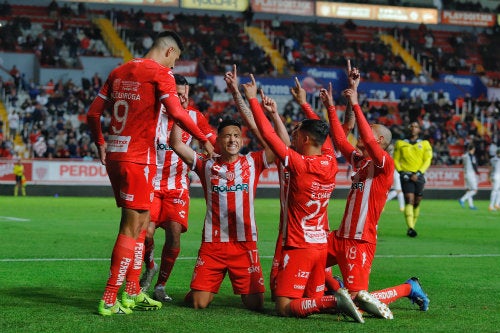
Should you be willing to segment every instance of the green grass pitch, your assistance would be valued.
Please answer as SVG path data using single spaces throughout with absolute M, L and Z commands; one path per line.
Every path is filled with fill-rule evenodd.
M 429 311 L 422 312 L 406 298 L 391 304 L 394 315 L 393 321 L 370 318 L 362 325 L 335 315 L 321 314 L 302 319 L 277 317 L 268 291 L 264 312 L 256 313 L 244 309 L 239 296 L 233 295 L 227 277 L 210 308 L 203 310 L 194 310 L 183 305 L 183 298 L 188 289 L 200 239 L 205 206 L 202 199 L 194 198 L 191 203 L 189 231 L 182 236 L 182 249 L 166 289 L 175 300 L 158 311 L 148 312 L 135 312 L 128 316 L 102 317 L 96 314 L 97 304 L 103 292 L 109 269 L 109 258 L 117 233 L 120 213 L 112 198 L 42 197 L 0 197 L 0 332 L 13 332 L 284 332 L 500 332 L 500 212 L 488 212 L 486 201 L 477 201 L 478 211 L 463 210 L 455 200 L 424 200 L 417 225 L 418 237 L 414 239 L 408 238 L 402 213 L 398 210 L 396 201 L 388 202 L 379 225 L 379 242 L 372 270 L 370 289 L 375 290 L 402 283 L 411 276 L 418 276 L 431 301 Z M 279 203 L 277 199 L 257 199 L 255 209 L 259 232 L 259 248 L 267 286 L 270 266 L 276 239 Z M 346 202 L 342 199 L 333 199 L 329 208 L 330 225 L 333 229 L 339 224 Z M 160 228 L 155 235 L 158 256 L 165 236 Z

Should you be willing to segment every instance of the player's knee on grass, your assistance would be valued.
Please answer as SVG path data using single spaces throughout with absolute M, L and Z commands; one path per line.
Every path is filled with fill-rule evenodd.
M 256 293 L 258 294 L 241 295 L 242 301 L 246 308 L 250 310 L 257 311 L 262 309 L 263 307 L 264 301 L 264 297 L 262 293 Z

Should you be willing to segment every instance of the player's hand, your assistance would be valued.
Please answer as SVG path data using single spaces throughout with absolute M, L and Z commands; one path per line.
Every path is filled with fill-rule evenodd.
M 320 91 L 319 96 L 322 102 L 327 109 L 331 106 L 334 106 L 333 94 L 332 92 L 333 90 L 331 82 L 330 81 L 328 88 L 328 90 L 324 88 L 321 88 Z
M 300 105 L 307 103 L 307 95 L 305 89 L 302 88 L 300 82 L 296 76 L 295 79 L 295 86 L 289 89 L 296 102 Z
M 353 106 L 360 103 L 358 103 L 357 92 L 353 89 L 347 89 L 343 91 L 343 94 L 350 103 Z
M 250 76 L 251 81 L 242 85 L 245 95 L 248 101 L 249 100 L 257 97 L 257 87 L 256 82 L 252 73 Z
M 358 68 L 354 67 L 351 67 L 350 59 L 348 59 L 347 62 L 347 71 L 348 83 L 348 87 L 357 91 L 358 85 L 359 87 L 360 78 L 360 74 Z
M 260 91 L 262 103 L 261 104 L 264 111 L 272 115 L 273 114 L 277 113 L 277 105 L 274 99 L 265 95 L 263 91 L 262 90 Z
M 103 145 L 99 145 L 97 146 L 100 162 L 101 160 L 102 165 L 106 165 L 106 148 L 107 144 L 105 143 Z
M 227 85 L 228 93 L 229 91 L 232 95 L 233 94 L 239 91 L 238 89 L 238 85 L 237 68 L 235 64 L 233 64 L 233 70 L 228 72 L 224 75 L 224 79 Z
M 204 144 L 204 148 L 206 152 L 207 156 L 207 158 L 212 158 L 212 157 L 214 154 L 214 148 L 210 141 L 207 140 Z

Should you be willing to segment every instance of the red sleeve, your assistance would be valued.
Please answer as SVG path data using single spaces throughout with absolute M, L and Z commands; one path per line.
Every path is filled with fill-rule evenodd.
M 206 118 L 202 113 L 197 110 L 196 109 L 197 118 L 197 122 L 198 126 L 202 132 L 207 138 L 211 143 L 211 144 L 215 146 L 216 136 L 215 132 L 211 125 L 209 124 L 207 119 Z
M 301 107 L 307 119 L 320 119 L 318 115 L 314 112 L 312 108 L 308 103 L 303 103 L 305 104 L 301 104 Z
M 346 160 L 350 160 L 352 153 L 355 149 L 348 141 L 345 134 L 344 130 L 337 116 L 335 106 L 330 106 L 328 109 L 328 116 L 330 124 L 330 135 L 332 138 L 334 144 L 340 151 Z
M 100 146 L 104 144 L 105 142 L 102 132 L 101 123 L 101 116 L 104 111 L 106 107 L 106 101 L 99 94 L 94 100 L 90 106 L 87 115 L 87 121 L 92 138 L 96 145 Z
M 287 155 L 288 148 L 279 137 L 265 115 L 261 107 L 257 98 L 253 98 L 249 100 L 250 106 L 253 112 L 253 113 L 257 127 L 263 138 L 269 146 L 269 147 L 276 155 L 280 160 L 284 161 Z
M 207 140 L 207 139 L 200 129 L 194 122 L 189 115 L 185 110 L 180 103 L 179 99 L 175 96 L 165 96 L 161 101 L 165 107 L 168 114 L 170 116 L 176 121 L 182 129 L 186 131 L 192 135 L 198 140 L 204 144 Z
M 357 120 L 357 124 L 360 136 L 365 144 L 365 147 L 369 155 L 377 166 L 383 165 L 384 151 L 380 146 L 376 140 L 373 133 L 372 129 L 368 123 L 359 105 L 357 104 L 353 106 L 353 110 L 355 114 Z

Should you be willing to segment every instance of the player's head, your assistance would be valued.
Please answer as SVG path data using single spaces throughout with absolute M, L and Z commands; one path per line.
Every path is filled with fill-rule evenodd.
M 420 132 L 420 125 L 417 121 L 413 121 L 408 125 L 408 129 L 411 136 L 418 136 Z
M 223 159 L 229 160 L 233 159 L 238 156 L 243 144 L 241 125 L 238 121 L 231 119 L 224 119 L 219 123 L 217 131 L 217 143 L 219 146 L 220 153 Z
M 154 59 L 158 61 L 163 65 L 170 68 L 173 68 L 176 60 L 180 57 L 181 53 L 184 49 L 184 46 L 180 37 L 177 33 L 171 30 L 167 30 L 158 34 L 155 38 L 152 48 L 152 50 L 156 51 L 160 59 Z
M 329 133 L 329 127 L 324 121 L 315 119 L 305 119 L 296 126 L 292 133 L 292 146 L 296 151 L 300 153 L 304 153 L 304 145 L 307 145 L 318 148 L 320 149 Z
M 468 152 L 472 154 L 475 152 L 475 145 L 471 143 L 469 145 L 468 143 L 467 150 Z
M 181 103 L 181 105 L 186 109 L 189 103 L 189 85 L 187 79 L 183 76 L 179 74 L 174 74 L 174 77 L 176 85 L 177 94 Z
M 392 134 L 389 129 L 385 126 L 380 124 L 372 124 L 371 127 L 373 135 L 376 141 L 382 149 L 386 150 L 390 147 L 392 138 Z M 365 142 L 359 137 L 356 144 L 356 148 L 366 157 L 370 156 L 369 155 L 365 148 Z

